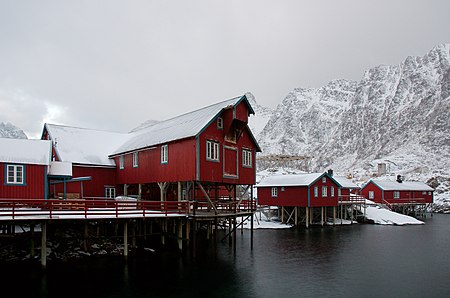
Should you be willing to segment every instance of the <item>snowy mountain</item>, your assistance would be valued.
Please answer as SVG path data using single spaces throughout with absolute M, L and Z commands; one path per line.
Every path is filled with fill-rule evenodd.
M 306 156 L 310 161 L 310 171 L 323 171 L 331 167 L 341 174 L 351 173 L 369 178 L 375 171 L 378 163 L 386 163 L 389 172 L 404 174 L 408 177 L 431 177 L 435 174 L 450 176 L 450 44 L 443 44 L 434 48 L 422 57 L 409 57 L 399 65 L 375 67 L 366 71 L 360 82 L 336 80 L 320 88 L 314 89 L 297 88 L 290 92 L 278 106 L 262 131 L 257 138 L 263 151 L 262 155 L 279 154 Z
M 274 112 L 272 109 L 265 107 L 262 106 L 257 103 L 253 94 L 249 92 L 245 94 L 254 111 L 255 111 L 255 115 L 251 115 L 249 118 L 249 122 L 248 124 L 252 132 L 257 139 L 260 133 L 261 133 L 268 122 L 269 120 L 272 116 Z
M 23 139 L 27 139 L 27 135 L 24 132 L 24 131 L 12 124 L 8 122 L 0 122 L 0 137 L 3 138 L 10 138 Z

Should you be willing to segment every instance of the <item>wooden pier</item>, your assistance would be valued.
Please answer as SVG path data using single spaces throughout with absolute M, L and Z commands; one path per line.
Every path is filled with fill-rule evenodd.
M 152 235 L 160 235 L 161 246 L 167 246 L 169 237 L 180 251 L 190 251 L 194 258 L 196 254 L 196 245 L 198 233 L 206 230 L 206 238 L 217 240 L 217 231 L 226 228 L 227 237 L 235 252 L 236 244 L 237 218 L 242 218 L 241 224 L 247 219 L 253 224 L 253 215 L 256 208 L 255 201 L 247 200 L 216 202 L 212 206 L 209 202 L 187 201 L 153 201 L 98 199 L 36 200 L 0 199 L 0 236 L 14 236 L 15 226 L 25 224 L 30 226 L 31 238 L 35 233 L 35 226 L 41 226 L 41 265 L 46 268 L 47 260 L 47 240 L 50 226 L 55 227 L 70 222 L 78 226 L 83 232 L 79 239 L 84 239 L 84 250 L 88 249 L 87 241 L 89 225 L 100 226 L 110 225 L 114 222 L 114 235 L 109 235 L 117 237 L 118 230 L 122 231 L 123 245 L 123 255 L 127 259 L 130 239 L 132 248 L 136 246 L 136 239 L 137 235 L 143 238 Z M 30 244 L 30 256 L 34 256 L 35 245 L 32 238 Z M 251 231 L 251 248 L 253 248 L 253 225 Z

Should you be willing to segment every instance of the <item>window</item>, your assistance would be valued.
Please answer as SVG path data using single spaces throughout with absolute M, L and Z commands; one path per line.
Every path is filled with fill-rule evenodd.
M 284 192 L 285 190 L 285 188 L 283 187 L 281 187 L 281 191 Z
M 427 193 L 428 192 L 424 191 L 423 190 L 422 195 L 426 195 Z
M 272 187 L 271 192 L 271 196 L 273 197 L 277 197 L 278 195 L 278 188 L 276 187 Z
M 432 191 L 428 192 L 428 196 L 429 195 L 433 194 L 430 192 Z
M 6 174 L 6 184 L 26 185 L 25 184 L 25 170 L 23 165 L 7 165 Z
M 113 187 L 105 187 L 105 197 L 108 198 L 115 198 L 116 196 L 116 189 Z
M 368 194 L 370 200 L 373 200 L 374 198 L 374 191 L 369 191 Z
M 133 155 L 133 167 L 136 167 L 134 168 L 138 167 L 138 152 L 134 152 Z
M 242 151 L 242 163 L 243 167 L 246 167 L 251 168 L 252 166 L 252 151 L 244 149 Z
M 221 129 L 219 130 L 223 129 L 223 118 L 219 117 L 217 119 L 217 129 Z
M 120 155 L 119 160 L 120 169 L 124 169 L 124 155 Z
M 327 186 L 322 186 L 322 197 L 327 197 L 328 196 L 327 193 Z
M 338 188 L 338 195 L 340 198 L 341 194 L 341 188 Z
M 333 187 L 330 188 L 330 193 L 331 197 L 334 197 L 335 195 L 335 188 Z
M 164 164 L 168 163 L 168 145 L 162 145 L 161 150 L 161 163 Z
M 219 161 L 219 143 L 217 142 L 207 140 L 206 143 L 206 159 L 212 161 Z
M 314 197 L 316 197 L 317 199 L 318 195 L 318 186 L 314 186 Z
M 399 191 L 394 191 L 394 199 L 399 199 L 400 198 L 400 194 Z
M 322 177 L 322 183 L 326 183 L 326 177 Z

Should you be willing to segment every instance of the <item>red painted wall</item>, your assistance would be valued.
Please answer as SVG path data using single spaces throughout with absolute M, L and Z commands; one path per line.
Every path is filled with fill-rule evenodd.
M 25 177 L 26 185 L 5 185 L 6 180 L 5 173 L 6 163 L 0 163 L 0 198 L 17 199 L 45 199 L 45 179 L 47 172 L 47 166 L 43 165 L 31 165 L 29 164 L 25 165 Z
M 72 165 L 72 172 L 73 170 L 72 177 L 74 178 L 91 176 L 92 179 L 89 181 L 83 181 L 83 197 L 105 197 L 105 186 L 116 186 L 116 168 L 92 167 L 76 165 Z M 81 182 L 71 182 L 66 184 L 66 193 L 78 193 L 81 199 Z M 64 187 L 63 183 L 59 183 L 50 185 L 50 195 L 53 196 L 54 194 L 63 193 L 64 191 Z M 116 192 L 118 191 L 116 187 Z
M 384 193 L 384 200 L 390 203 L 398 203 L 398 202 L 411 200 L 423 198 L 425 199 L 425 203 L 433 203 L 433 191 L 430 195 L 428 191 L 424 194 L 420 191 L 399 191 L 400 199 L 394 199 L 394 190 L 385 190 Z M 374 191 L 374 201 L 377 203 L 383 203 L 382 201 L 383 191 L 371 181 L 361 190 L 362 195 L 368 199 L 369 197 L 369 191 Z
M 373 201 L 377 203 L 382 203 L 382 190 L 372 182 L 370 182 L 364 186 L 361 191 L 361 195 L 365 197 L 367 199 L 369 199 L 369 191 L 374 191 L 374 197 Z
M 163 182 L 191 181 L 195 180 L 195 162 L 196 158 L 195 147 L 195 139 L 192 138 L 168 143 L 168 163 L 164 164 L 161 163 L 161 145 L 157 146 L 153 149 L 139 151 L 138 156 L 138 167 L 134 168 L 132 163 L 133 153 L 125 154 L 124 158 L 124 169 L 119 169 L 119 157 L 114 158 L 116 164 L 117 180 L 117 184 L 135 184 Z

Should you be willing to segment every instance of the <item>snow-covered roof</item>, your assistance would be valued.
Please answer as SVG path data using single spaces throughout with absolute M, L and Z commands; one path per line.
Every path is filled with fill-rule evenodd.
M 4 138 L 0 138 L 0 162 L 13 163 L 28 164 L 49 165 L 51 157 L 51 142 L 43 140 L 16 139 Z
M 127 133 L 120 133 L 89 129 L 49 124 L 44 124 L 51 138 L 55 143 L 55 148 L 60 161 L 84 164 L 111 166 L 115 166 L 114 160 L 108 158 L 108 155 L 129 139 L 131 135 Z
M 281 175 L 277 175 L 269 176 L 263 179 L 256 187 L 264 187 L 287 186 L 309 186 L 323 175 L 327 175 L 329 177 L 326 173 L 308 173 L 304 174 L 297 174 Z
M 63 162 L 53 161 L 50 163 L 49 174 L 49 175 L 54 176 L 72 176 L 72 163 L 70 162 Z
M 342 187 L 343 188 L 359 189 L 360 187 L 354 183 L 353 184 L 352 180 L 347 178 L 348 177 L 340 176 L 333 176 L 333 177 Z
M 188 113 L 163 121 L 154 124 L 141 130 L 135 131 L 130 139 L 109 153 L 112 155 L 116 155 L 122 153 L 166 143 L 172 141 L 196 136 L 225 109 L 234 107 L 243 100 L 246 100 L 251 113 L 254 113 L 249 103 L 244 95 L 214 104 L 192 112 Z
M 434 191 L 434 189 L 426 184 L 422 182 L 412 181 L 404 181 L 400 183 L 396 181 L 388 180 L 383 180 L 374 179 L 370 180 L 372 181 L 377 185 L 383 190 L 388 190 L 388 191 L 392 190 L 401 191 Z

